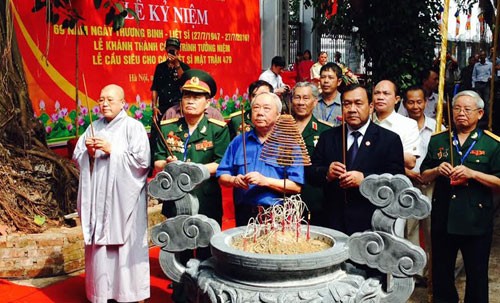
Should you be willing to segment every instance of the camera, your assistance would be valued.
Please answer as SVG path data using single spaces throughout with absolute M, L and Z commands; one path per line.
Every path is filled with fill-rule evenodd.
M 170 54 L 174 56 L 176 55 L 175 52 L 175 50 L 174 49 L 170 49 L 169 51 L 168 49 L 168 54 Z

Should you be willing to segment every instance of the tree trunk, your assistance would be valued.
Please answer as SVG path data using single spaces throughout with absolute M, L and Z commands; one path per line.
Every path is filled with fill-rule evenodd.
M 0 164 L 0 227 L 29 232 L 36 232 L 44 230 L 48 224 L 34 223 L 34 216 L 38 215 L 49 223 L 58 225 L 63 223 L 62 214 L 75 211 L 76 197 L 78 178 L 78 171 L 71 162 L 58 156 L 47 147 L 44 126 L 35 118 L 31 101 L 29 96 L 21 58 L 14 31 L 12 15 L 10 11 L 10 1 L 0 1 Z

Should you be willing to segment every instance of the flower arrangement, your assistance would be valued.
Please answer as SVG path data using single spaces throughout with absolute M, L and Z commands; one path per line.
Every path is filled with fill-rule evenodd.
M 342 64 L 339 64 L 342 70 L 342 81 L 344 85 L 349 86 L 347 85 L 358 83 L 358 79 L 356 75 L 346 66 Z

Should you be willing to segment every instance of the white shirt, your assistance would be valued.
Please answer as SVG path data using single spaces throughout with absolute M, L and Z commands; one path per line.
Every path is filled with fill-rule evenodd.
M 415 168 L 414 166 L 413 171 L 418 172 L 420 171 L 420 167 L 424 159 L 427 152 L 428 145 L 432 135 L 435 131 L 436 125 L 437 123 L 435 119 L 429 117 L 424 115 L 424 123 L 423 127 L 419 131 L 420 143 L 419 147 L 422 154 L 422 156 L 418 158 L 417 157 Z M 442 131 L 444 128 L 444 126 L 442 126 Z
M 310 70 L 310 75 L 311 79 L 319 79 L 320 77 L 320 71 L 322 66 L 319 62 L 315 62 L 317 63 L 314 63 Z
M 412 119 L 403 116 L 393 111 L 388 117 L 381 121 L 380 121 L 375 113 L 373 114 L 372 121 L 380 126 L 385 128 L 398 134 L 402 142 L 404 152 L 409 153 L 417 157 L 417 159 L 422 156 L 419 146 L 420 146 L 420 141 L 418 125 L 416 121 Z
M 424 115 L 431 118 L 435 118 L 436 114 L 436 110 L 438 99 L 438 94 L 434 93 L 432 93 L 427 99 L 426 107 L 425 107 L 424 111 Z M 405 107 L 401 104 L 398 110 L 398 113 L 406 117 L 408 117 L 409 116 L 407 111 Z
M 269 83 L 273 88 L 275 90 L 278 88 L 284 87 L 285 85 L 283 81 L 281 76 L 276 74 L 269 69 L 265 71 L 260 75 L 259 80 L 263 80 Z
M 358 146 L 361 146 L 361 143 L 368 127 L 370 123 L 369 119 L 366 124 L 356 130 L 352 129 L 346 122 L 347 128 L 347 149 L 348 151 L 354 141 L 354 136 L 350 135 L 353 133 L 351 132 L 358 131 L 361 135 L 357 138 L 358 144 Z

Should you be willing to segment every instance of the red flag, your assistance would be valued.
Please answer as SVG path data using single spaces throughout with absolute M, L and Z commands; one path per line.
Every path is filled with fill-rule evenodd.
M 465 27 L 467 31 L 470 31 L 471 29 L 471 15 L 472 14 L 468 13 L 466 22 L 466 26 Z
M 329 19 L 335 15 L 337 14 L 338 6 L 338 0 L 329 0 L 328 2 L 328 6 L 325 13 L 325 17 L 328 19 Z

